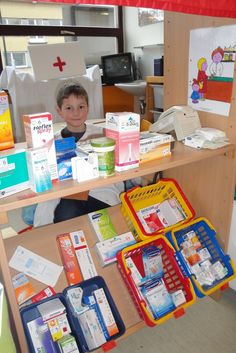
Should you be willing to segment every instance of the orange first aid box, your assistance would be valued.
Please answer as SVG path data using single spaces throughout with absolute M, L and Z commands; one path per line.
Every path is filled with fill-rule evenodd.
M 14 139 L 12 130 L 12 126 L 10 112 L 8 97 L 7 93 L 3 91 L 0 91 L 0 150 L 3 150 L 8 149 L 14 147 Z

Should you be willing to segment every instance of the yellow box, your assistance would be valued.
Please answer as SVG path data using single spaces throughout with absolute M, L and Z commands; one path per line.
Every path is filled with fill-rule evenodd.
M 163 144 L 158 146 L 144 154 L 140 154 L 140 163 L 141 163 L 155 159 L 159 159 L 171 155 L 171 143 L 169 142 Z
M 0 150 L 3 150 L 8 149 L 14 147 L 14 139 L 13 135 L 11 119 L 9 105 L 8 96 L 6 92 L 2 91 L 0 91 Z

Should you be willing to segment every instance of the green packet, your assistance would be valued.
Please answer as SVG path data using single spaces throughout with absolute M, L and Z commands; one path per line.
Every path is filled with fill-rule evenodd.
M 107 209 L 103 209 L 101 210 L 95 211 L 88 214 L 88 216 L 95 232 L 100 242 L 114 237 L 117 236 L 117 232 L 113 224 Z

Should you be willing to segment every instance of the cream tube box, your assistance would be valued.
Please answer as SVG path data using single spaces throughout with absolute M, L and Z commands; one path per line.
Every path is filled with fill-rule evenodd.
M 129 112 L 120 112 L 116 113 L 106 113 L 106 126 L 105 131 L 106 137 L 112 138 L 116 141 L 115 150 L 115 171 L 121 171 L 139 167 L 140 126 L 140 115 L 135 113 Z

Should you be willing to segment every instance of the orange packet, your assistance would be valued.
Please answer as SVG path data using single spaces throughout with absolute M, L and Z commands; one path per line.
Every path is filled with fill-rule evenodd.
M 32 285 L 24 273 L 19 273 L 13 277 L 12 280 L 13 285 L 17 301 L 19 305 L 20 305 L 32 297 L 36 294 L 36 292 Z
M 9 105 L 8 96 L 6 92 L 2 91 L 0 91 L 0 150 L 3 150 L 8 149 L 14 147 L 14 139 L 13 135 L 11 118 Z
M 57 240 L 60 252 L 67 279 L 69 285 L 73 285 L 83 281 L 83 277 L 80 270 L 77 260 L 74 248 L 69 234 L 65 233 L 58 236 L 57 235 Z

